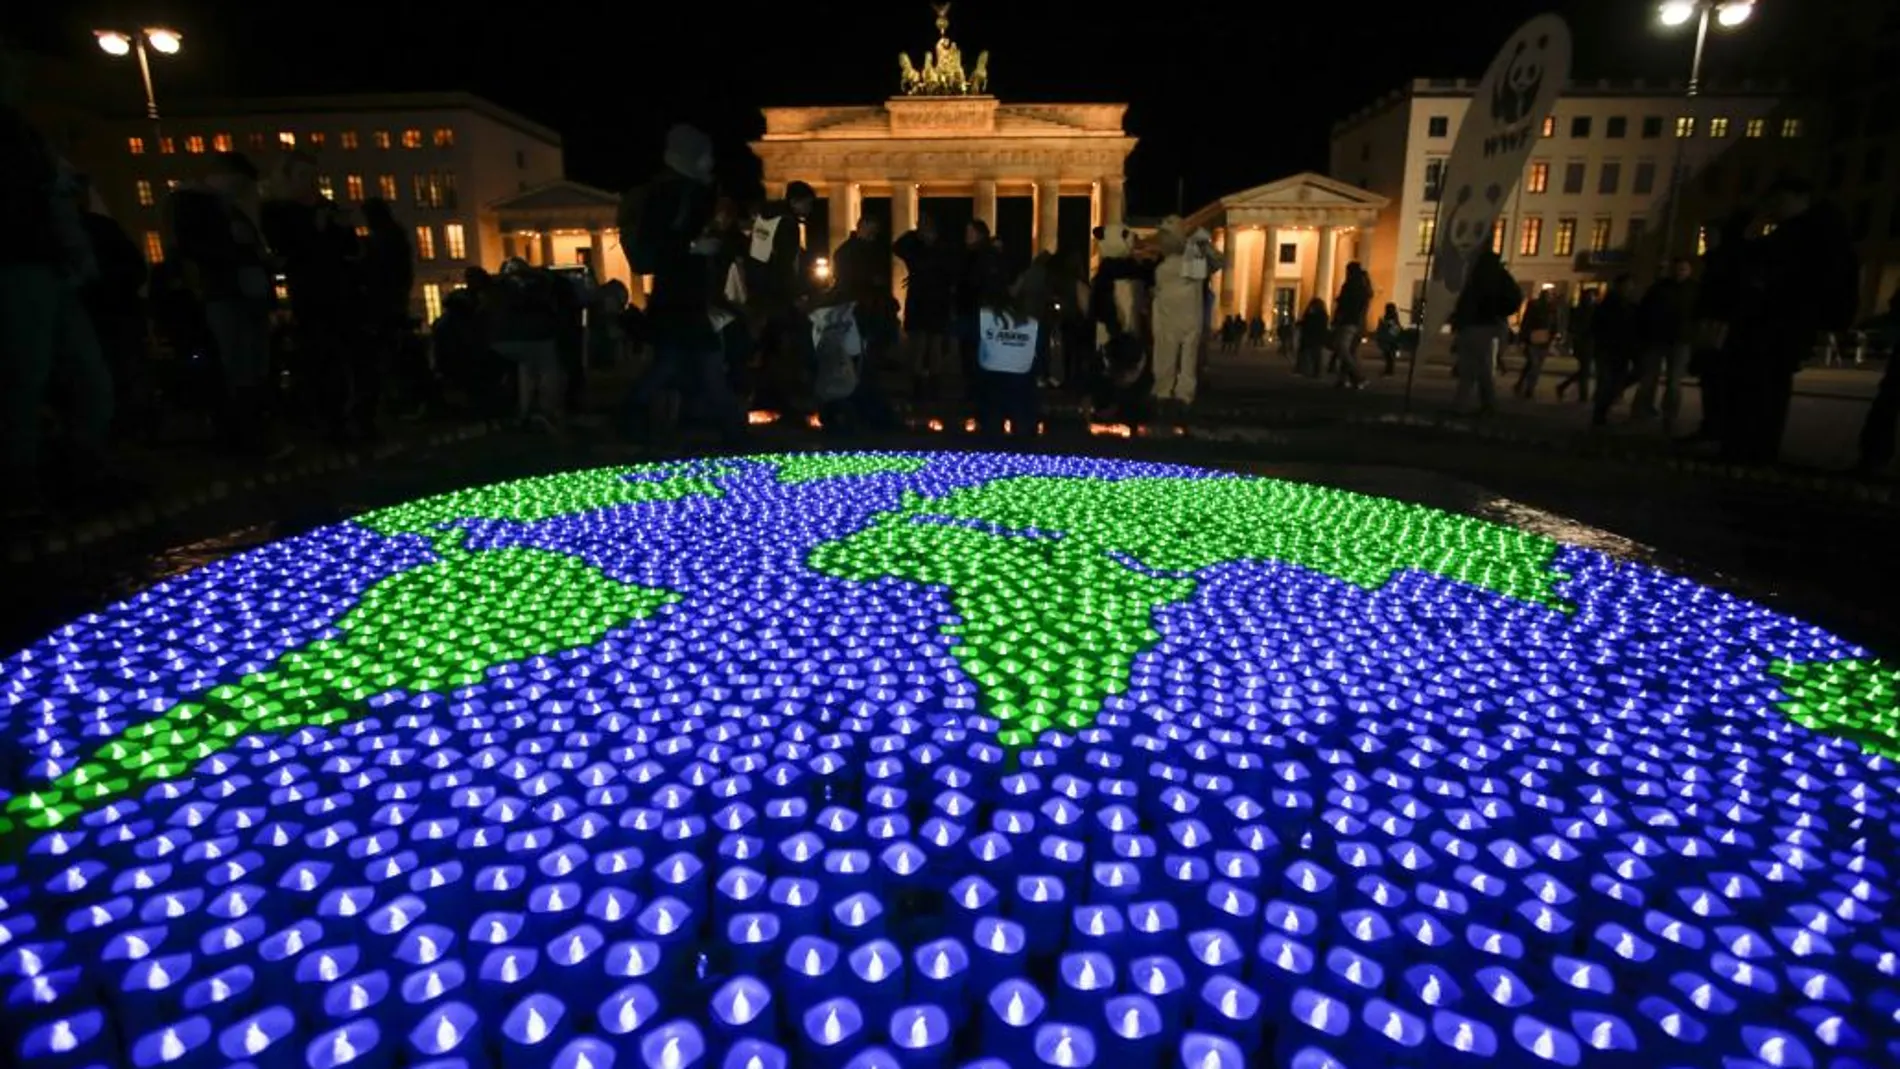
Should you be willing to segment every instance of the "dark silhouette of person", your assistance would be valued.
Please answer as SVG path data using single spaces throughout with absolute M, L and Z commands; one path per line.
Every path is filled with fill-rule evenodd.
M 377 435 L 377 412 L 382 382 L 388 369 L 395 368 L 408 380 L 414 377 L 414 368 L 399 368 L 410 327 L 410 304 L 414 285 L 415 257 L 405 229 L 396 219 L 388 202 L 377 197 L 363 200 L 361 210 L 368 232 L 363 242 L 361 269 L 363 296 L 363 322 L 372 354 L 358 365 L 362 370 L 354 400 L 353 422 L 367 436 Z
M 270 248 L 281 260 L 286 279 L 299 369 L 314 385 L 319 417 L 333 442 L 343 445 L 352 439 L 352 398 L 360 380 L 372 377 L 368 347 L 360 343 L 360 296 L 354 264 L 360 252 L 354 232 L 334 202 L 320 194 L 315 158 L 296 150 L 285 155 L 261 211 L 262 228 Z
M 952 374 L 956 365 L 955 318 L 955 295 L 959 266 L 957 250 L 941 238 L 934 217 L 921 215 L 917 229 L 897 237 L 892 251 L 905 262 L 907 273 L 902 323 L 907 336 L 914 398 L 921 403 L 933 400 L 943 378 Z
M 1896 422 L 1900 420 L 1900 355 L 1900 287 L 1890 297 L 1885 313 L 1863 328 L 1885 335 L 1887 354 L 1886 365 L 1875 396 L 1864 422 L 1859 439 L 1858 470 L 1866 474 L 1882 473 L 1892 462 L 1896 453 Z
M 1741 313 L 1740 302 L 1745 299 L 1748 270 L 1747 259 L 1753 250 L 1747 245 L 1747 232 L 1753 213 L 1744 209 L 1707 228 L 1709 246 L 1703 257 L 1703 273 L 1695 294 L 1689 371 L 1698 378 L 1702 405 L 1702 419 L 1699 428 L 1681 440 L 1687 443 L 1721 440 L 1722 424 L 1733 407 L 1735 379 L 1729 345 L 1729 330 Z
M 99 273 L 80 288 L 80 295 L 114 386 L 115 427 L 120 433 L 156 434 L 160 418 L 149 353 L 146 308 L 142 294 L 147 283 L 148 268 L 141 250 L 109 213 L 89 179 L 82 176 L 77 196 L 82 212 L 81 222 Z

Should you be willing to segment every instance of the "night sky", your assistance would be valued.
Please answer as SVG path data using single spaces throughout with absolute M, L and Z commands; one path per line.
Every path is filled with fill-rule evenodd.
M 569 176 L 616 190 L 656 168 L 660 138 L 671 122 L 693 120 L 720 143 L 723 182 L 737 191 L 758 178 L 743 142 L 761 130 L 760 105 L 872 103 L 894 93 L 898 51 L 919 54 L 936 40 L 926 0 L 791 3 L 640 0 L 466 5 L 426 0 L 117 0 L 113 2 L 18 0 L 0 23 L 27 50 L 71 56 L 122 82 L 127 109 L 141 102 L 133 65 L 109 61 L 91 45 L 92 27 L 164 24 L 185 34 L 185 51 L 157 64 L 158 100 L 205 95 L 467 90 L 492 98 L 562 132 Z M 1006 101 L 1127 101 L 1127 129 L 1142 140 L 1128 167 L 1131 213 L 1172 210 L 1177 179 L 1185 177 L 1188 206 L 1300 170 L 1324 170 L 1330 123 L 1415 76 L 1477 76 L 1511 28 L 1544 9 L 1565 14 L 1576 35 L 1580 77 L 1684 77 L 1693 33 L 1658 29 L 1653 0 L 1417 0 L 1397 4 L 1183 0 L 1135 16 L 1128 5 L 957 0 L 950 31 L 971 64 L 979 50 L 991 50 L 992 91 Z M 1791 36 L 1832 0 L 1765 0 L 1743 31 L 1712 34 L 1705 78 L 1775 77 L 1793 69 L 1800 56 Z

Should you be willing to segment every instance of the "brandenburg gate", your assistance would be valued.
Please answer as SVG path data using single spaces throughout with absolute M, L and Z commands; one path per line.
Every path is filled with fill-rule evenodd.
M 786 183 L 802 179 L 828 201 L 827 249 L 841 243 L 857 219 L 865 197 L 890 197 L 892 237 L 916 227 L 920 197 L 970 197 L 974 215 L 995 231 L 999 196 L 1032 196 L 1034 247 L 1055 251 L 1059 197 L 1088 195 L 1092 225 L 1120 223 L 1124 212 L 1124 163 L 1137 142 L 1121 128 L 1126 104 L 1005 104 L 988 94 L 988 52 L 966 73 L 958 46 L 947 37 L 949 4 L 936 4 L 939 40 L 920 68 L 900 56 L 900 96 L 869 106 L 765 108 L 765 135 L 750 146 L 762 162 L 768 198 L 782 196 Z M 893 279 L 901 297 L 904 268 L 896 264 Z

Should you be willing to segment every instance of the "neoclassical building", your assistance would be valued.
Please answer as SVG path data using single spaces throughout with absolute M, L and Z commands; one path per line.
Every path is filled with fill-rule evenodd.
M 1227 263 L 1209 282 L 1216 292 L 1215 321 L 1233 313 L 1247 319 L 1257 314 L 1271 321 L 1282 311 L 1296 319 L 1305 303 L 1316 295 L 1330 304 L 1344 276 L 1345 265 L 1368 254 L 1370 238 L 1389 199 L 1320 174 L 1305 172 L 1223 197 L 1185 217 L 1186 226 L 1208 229 Z

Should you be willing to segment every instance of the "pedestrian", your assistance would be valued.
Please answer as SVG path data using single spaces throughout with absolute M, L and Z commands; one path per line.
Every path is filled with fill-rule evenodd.
M 1403 326 L 1395 303 L 1387 302 L 1374 331 L 1374 340 L 1384 359 L 1384 378 L 1395 375 L 1398 355 L 1401 349 Z
M 1362 266 L 1355 261 L 1347 264 L 1344 281 L 1334 303 L 1334 312 L 1331 323 L 1334 355 L 1338 369 L 1337 386 L 1341 388 L 1363 389 L 1365 381 L 1356 361 L 1357 348 L 1363 338 L 1373 295 L 1370 279 Z
M 1592 426 L 1606 426 L 1609 413 L 1632 383 L 1636 352 L 1641 343 L 1641 338 L 1631 276 L 1622 273 L 1613 280 L 1608 291 L 1593 313 L 1591 326 L 1597 371 L 1596 395 L 1592 411 Z
M 1155 264 L 1152 308 L 1154 391 L 1159 417 L 1163 423 L 1178 423 L 1195 400 L 1205 325 L 1205 302 L 1208 279 L 1223 267 L 1223 260 L 1213 248 L 1211 236 L 1202 228 L 1189 229 L 1179 216 L 1168 216 L 1161 222 L 1154 240 L 1161 259 Z
M 1509 320 L 1523 304 L 1522 291 L 1496 252 L 1488 248 L 1479 255 L 1459 293 L 1449 319 L 1454 332 L 1453 351 L 1459 377 L 1455 401 L 1463 409 L 1474 392 L 1478 395 L 1477 415 L 1486 416 L 1495 411 L 1494 370 L 1509 333 Z
M 1683 257 L 1670 262 L 1668 273 L 1650 286 L 1638 307 L 1641 346 L 1637 371 L 1637 392 L 1632 404 L 1632 417 L 1641 420 L 1653 418 L 1661 411 L 1665 433 L 1672 429 L 1680 410 L 1682 385 L 1690 356 L 1696 297 L 1692 263 Z M 1656 398 L 1660 387 L 1662 396 L 1659 410 Z
M 1030 436 L 1036 434 L 1037 408 L 1036 384 L 1033 377 L 1042 323 L 1025 307 L 1023 301 L 1007 287 L 993 283 L 990 289 L 979 297 L 979 424 L 986 435 Z
M 1315 296 L 1309 302 L 1296 328 L 1298 349 L 1295 374 L 1305 377 L 1319 378 L 1322 355 L 1327 346 L 1330 334 L 1328 313 L 1324 301 Z
M 1594 323 L 1600 300 L 1595 289 L 1588 289 L 1582 293 L 1578 303 L 1571 311 L 1566 335 L 1571 354 L 1577 363 L 1577 369 L 1557 384 L 1557 400 L 1562 401 L 1570 388 L 1575 387 L 1579 394 L 1579 402 L 1587 403 L 1590 399 L 1597 347 Z
M 1699 381 L 1702 416 L 1698 429 L 1680 440 L 1687 444 L 1722 440 L 1721 424 L 1733 408 L 1735 379 L 1729 341 L 1731 325 L 1741 313 L 1749 271 L 1748 258 L 1752 252 L 1745 239 L 1753 214 L 1745 209 L 1706 229 L 1708 244 L 1703 260 L 1703 276 L 1695 291 L 1689 372 Z
M 897 238 L 892 251 L 907 267 L 903 313 L 913 400 L 925 404 L 937 400 L 944 382 L 955 375 L 957 363 L 954 324 L 954 297 L 958 271 L 957 251 L 941 239 L 935 219 L 927 213 L 920 217 L 917 228 Z
M 1514 387 L 1514 394 L 1525 399 L 1532 399 L 1544 365 L 1556 339 L 1560 324 L 1557 304 L 1553 289 L 1541 289 L 1525 310 L 1520 323 L 1520 330 L 1525 350 L 1525 364 Z

